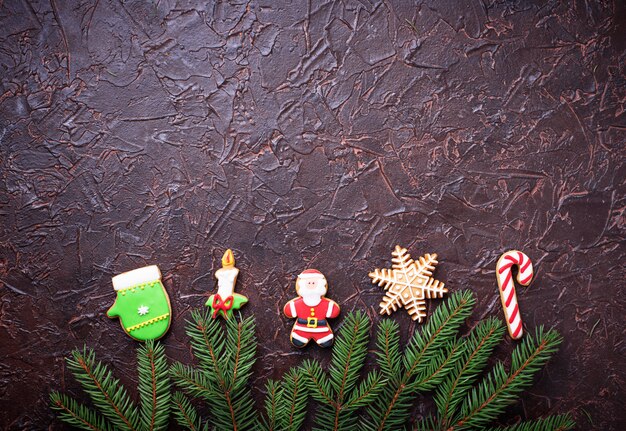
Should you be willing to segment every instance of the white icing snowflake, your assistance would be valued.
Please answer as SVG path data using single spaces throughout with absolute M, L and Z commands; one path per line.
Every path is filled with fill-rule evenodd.
M 138 308 L 138 314 L 141 316 L 148 314 L 149 310 L 149 307 L 143 305 Z

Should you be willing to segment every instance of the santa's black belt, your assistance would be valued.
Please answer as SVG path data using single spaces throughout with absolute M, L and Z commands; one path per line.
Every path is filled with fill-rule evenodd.
M 327 324 L 326 320 L 319 320 L 313 317 L 309 318 L 299 318 L 297 319 L 297 323 L 305 325 L 309 327 L 327 326 Z

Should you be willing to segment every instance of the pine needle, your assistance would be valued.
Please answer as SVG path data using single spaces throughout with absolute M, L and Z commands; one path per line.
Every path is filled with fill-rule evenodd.
M 528 421 L 507 427 L 491 428 L 486 431 L 566 431 L 574 428 L 575 424 L 569 415 L 558 415 L 554 416 L 550 416 L 546 418 L 533 421 Z
M 204 424 L 204 427 L 195 408 L 183 393 L 177 392 L 172 396 L 173 416 L 179 425 L 191 431 L 208 431 L 208 424 Z
M 72 398 L 58 392 L 54 391 L 50 395 L 51 405 L 52 409 L 56 411 L 59 419 L 66 423 L 82 430 L 99 431 L 109 431 L 113 429 L 107 421 L 95 412 L 81 404 Z
M 461 325 L 470 314 L 475 301 L 470 291 L 462 291 L 454 294 L 444 303 L 437 308 L 427 323 L 420 332 L 416 331 L 409 343 L 403 357 L 401 367 L 394 362 L 398 359 L 385 359 L 397 357 L 395 351 L 399 351 L 399 336 L 395 334 L 385 334 L 384 331 L 391 330 L 393 326 L 385 327 L 382 336 L 379 332 L 379 345 L 390 350 L 379 355 L 379 362 L 384 372 L 391 373 L 388 377 L 388 383 L 382 391 L 379 402 L 371 404 L 367 411 L 372 420 L 365 419 L 360 423 L 364 429 L 381 431 L 386 430 L 395 430 L 405 426 L 413 401 L 413 397 L 420 384 L 415 385 L 416 378 L 430 375 L 437 370 L 437 362 L 444 366 L 440 378 L 443 378 L 450 369 L 458 356 L 456 350 L 449 362 L 445 362 L 446 355 L 439 354 L 442 349 L 449 349 Z M 386 347 L 387 339 L 394 344 Z
M 170 401 L 171 397 L 168 367 L 163 346 L 150 340 L 137 349 L 139 382 L 138 388 L 141 401 L 141 405 L 140 409 L 142 429 L 148 431 L 162 430 L 167 429 L 169 417 Z
M 500 341 L 505 330 L 499 319 L 490 318 L 477 324 L 468 336 L 464 339 L 462 357 L 448 377 L 436 390 L 435 401 L 444 424 L 448 421 L 461 401 L 484 368 L 495 347 Z
M 541 326 L 538 328 L 534 337 L 528 336 L 517 346 L 512 355 L 511 373 L 507 373 L 502 363 L 498 363 L 487 377 L 474 389 L 466 397 L 459 414 L 455 417 L 453 426 L 448 429 L 455 430 L 479 428 L 489 424 L 493 420 L 509 405 L 515 402 L 520 392 L 531 384 L 534 376 L 549 359 L 556 350 L 561 341 L 559 334 L 552 330 L 545 332 Z
M 118 428 L 124 430 L 135 431 L 139 429 L 139 416 L 137 408 L 131 400 L 126 390 L 112 374 L 106 366 L 95 359 L 95 353 L 85 347 L 82 352 L 78 350 L 72 351 L 72 357 L 67 359 L 68 366 L 76 379 L 90 396 L 94 404 L 110 422 Z

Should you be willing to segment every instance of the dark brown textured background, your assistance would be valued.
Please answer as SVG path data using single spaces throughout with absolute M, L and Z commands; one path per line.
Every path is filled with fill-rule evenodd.
M 260 345 L 255 395 L 268 376 L 279 377 L 286 368 L 310 356 L 326 359 L 330 352 L 312 348 L 297 352 L 287 340 L 291 322 L 279 315 L 281 305 L 294 295 L 294 276 L 309 265 L 324 271 L 331 285 L 329 295 L 347 311 L 366 308 L 376 323 L 381 289 L 369 283 L 368 270 L 387 265 L 394 244 L 403 244 L 414 256 L 433 251 L 441 256 L 436 275 L 450 290 L 471 289 L 478 299 L 474 318 L 502 314 L 493 271 L 499 253 L 511 248 L 523 249 L 535 262 L 536 280 L 519 294 L 525 327 L 554 326 L 564 335 L 563 347 L 503 423 L 571 410 L 581 430 L 626 428 L 624 283 L 626 86 L 625 71 L 626 15 L 623 1 L 349 1 L 282 4 L 271 0 L 244 2 L 44 1 L 0 0 L 0 426 L 9 429 L 62 429 L 46 405 L 49 389 L 62 389 L 86 399 L 64 367 L 63 359 L 75 346 L 90 345 L 129 384 L 135 377 L 134 343 L 105 312 L 114 300 L 111 275 L 150 263 L 161 266 L 176 316 L 165 341 L 170 359 L 190 360 L 183 322 L 216 286 L 212 275 L 226 246 L 234 249 L 241 272 L 237 290 L 252 298 L 243 315 L 256 315 Z M 407 314 L 395 313 L 406 335 L 411 327 Z M 497 354 L 505 359 L 514 344 L 507 340 Z

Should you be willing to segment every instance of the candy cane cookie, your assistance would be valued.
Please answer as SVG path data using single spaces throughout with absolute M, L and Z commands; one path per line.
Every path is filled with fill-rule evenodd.
M 499 259 L 496 266 L 496 276 L 499 287 L 499 292 L 504 312 L 509 334 L 514 339 L 519 339 L 523 336 L 522 323 L 512 275 L 512 266 L 517 264 L 518 270 L 517 281 L 524 286 L 528 286 L 533 277 L 533 267 L 531 261 L 527 255 L 517 250 L 505 252 Z

